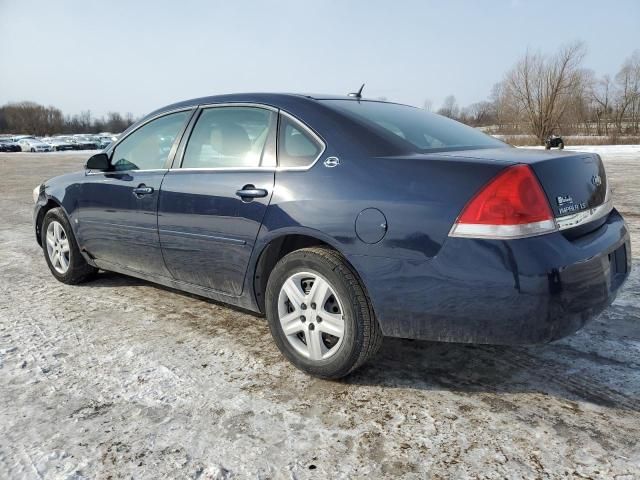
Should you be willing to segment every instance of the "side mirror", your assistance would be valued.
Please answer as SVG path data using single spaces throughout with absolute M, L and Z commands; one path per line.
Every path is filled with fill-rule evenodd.
M 94 170 L 105 171 L 110 169 L 110 163 L 108 155 L 105 153 L 98 153 L 89 158 L 85 166 L 86 169 L 90 170 Z

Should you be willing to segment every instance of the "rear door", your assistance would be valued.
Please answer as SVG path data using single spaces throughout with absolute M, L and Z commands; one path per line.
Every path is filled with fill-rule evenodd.
M 88 171 L 79 199 L 79 219 L 78 230 L 81 247 L 100 263 L 114 264 L 143 273 L 168 276 L 161 254 L 157 226 L 157 213 L 158 197 L 162 180 L 168 169 L 171 156 L 175 153 L 181 134 L 194 110 L 187 110 L 168 114 L 150 121 L 131 133 L 119 143 L 111 153 L 112 171 Z
M 236 296 L 242 294 L 243 282 L 256 238 L 272 194 L 276 162 L 275 157 L 275 141 L 277 125 L 277 110 L 266 107 L 251 105 L 218 105 L 201 109 L 189 136 L 180 149 L 176 164 L 165 176 L 160 193 L 158 212 L 158 224 L 161 247 L 167 268 L 175 279 L 207 288 L 223 293 Z

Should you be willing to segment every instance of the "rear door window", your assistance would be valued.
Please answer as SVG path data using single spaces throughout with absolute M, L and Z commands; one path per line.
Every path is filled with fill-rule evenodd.
M 187 144 L 181 168 L 248 168 L 266 166 L 270 163 L 265 152 L 270 133 L 274 129 L 277 116 L 273 111 L 258 107 L 216 107 L 203 110 L 198 119 Z

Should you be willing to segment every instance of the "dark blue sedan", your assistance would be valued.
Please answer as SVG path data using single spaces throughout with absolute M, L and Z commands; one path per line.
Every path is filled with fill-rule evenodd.
M 628 228 L 613 204 L 603 163 L 597 154 L 517 149 L 460 123 L 408 106 L 359 98 L 273 94 L 241 94 L 193 99 L 157 110 L 127 130 L 109 149 L 90 158 L 84 171 L 54 178 L 35 188 L 35 233 L 53 276 L 70 285 L 90 279 L 100 269 L 126 274 L 265 314 L 277 346 L 292 363 L 310 374 L 328 378 L 343 377 L 375 355 L 384 336 L 473 343 L 520 344 L 547 342 L 574 332 L 610 304 L 630 272 L 631 256 Z

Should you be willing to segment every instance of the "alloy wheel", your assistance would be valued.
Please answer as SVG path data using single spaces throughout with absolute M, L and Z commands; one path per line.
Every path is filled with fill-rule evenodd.
M 46 235 L 46 246 L 49 259 L 55 270 L 59 273 L 64 275 L 68 271 L 70 263 L 70 255 L 69 240 L 62 224 L 54 220 L 48 224 Z

